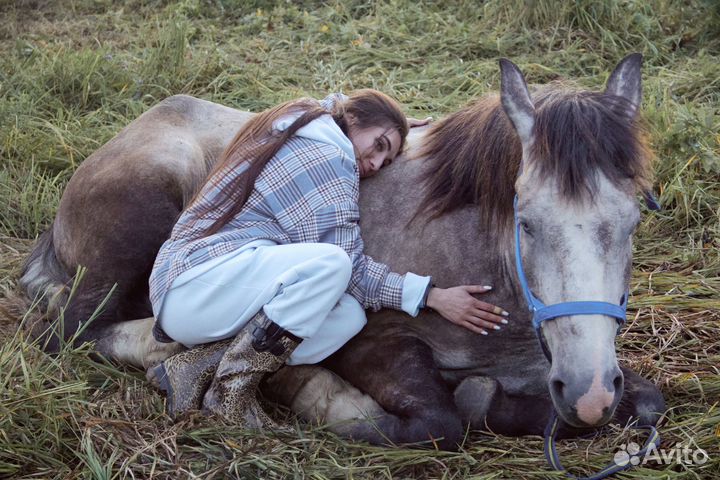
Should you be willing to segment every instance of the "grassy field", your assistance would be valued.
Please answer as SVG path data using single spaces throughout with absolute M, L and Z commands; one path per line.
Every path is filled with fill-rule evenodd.
M 646 215 L 637 237 L 629 325 L 619 338 L 620 357 L 660 386 L 670 407 L 660 429 L 664 447 L 687 446 L 704 449 L 710 457 L 704 465 L 649 464 L 622 474 L 622 478 L 720 478 L 720 113 L 720 7 L 715 0 L 497 1 L 279 2 L 229 0 L 124 0 L 0 0 L 0 298 L 13 290 L 20 264 L 35 237 L 50 224 L 67 180 L 84 159 L 145 110 L 170 94 L 185 93 L 254 112 L 290 98 L 372 86 L 395 96 L 413 116 L 441 116 L 498 87 L 497 57 L 506 56 L 518 63 L 531 84 L 571 78 L 583 87 L 601 88 L 613 66 L 626 54 L 637 50 L 645 54 L 643 110 L 656 157 L 656 185 L 663 211 Z M 546 468 L 540 438 L 513 439 L 470 433 L 463 449 L 455 453 L 376 447 L 344 442 L 326 431 L 299 425 L 296 436 L 262 436 L 195 418 L 174 424 L 163 415 L 163 397 L 144 384 L 144 373 L 91 362 L 87 346 L 49 357 L 15 331 L 22 315 L 0 309 L 0 477 L 15 478 L 333 478 L 562 478 Z M 609 462 L 619 446 L 634 438 L 630 432 L 613 429 L 593 440 L 561 441 L 560 454 L 573 472 L 587 474 Z

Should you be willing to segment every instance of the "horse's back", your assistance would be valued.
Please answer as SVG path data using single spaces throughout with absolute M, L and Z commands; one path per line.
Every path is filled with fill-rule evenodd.
M 132 122 L 107 143 L 87 158 L 75 172 L 61 200 L 60 209 L 80 190 L 93 186 L 93 195 L 120 195 L 122 201 L 130 201 L 123 189 L 134 193 L 146 186 L 162 187 L 164 183 L 176 182 L 174 194 L 181 193 L 187 195 L 195 190 L 204 179 L 211 166 L 238 130 L 253 115 L 214 103 L 184 95 L 177 95 L 165 99 Z M 116 188 L 102 189 L 98 187 L 112 185 Z

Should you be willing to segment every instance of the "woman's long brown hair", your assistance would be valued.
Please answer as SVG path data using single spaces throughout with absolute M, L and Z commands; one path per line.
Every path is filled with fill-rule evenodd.
M 287 102 L 267 110 L 254 117 L 240 129 L 223 153 L 218 162 L 210 173 L 206 182 L 188 205 L 187 210 L 210 188 L 224 184 L 220 191 L 219 204 L 215 204 L 195 214 L 199 217 L 205 216 L 213 209 L 228 204 L 232 205 L 203 232 L 202 237 L 209 236 L 217 232 L 240 212 L 252 193 L 256 179 L 267 164 L 290 138 L 301 128 L 322 115 L 330 113 L 336 123 L 347 136 L 349 132 L 348 119 L 352 122 L 353 128 L 362 129 L 374 126 L 380 126 L 397 129 L 401 137 L 400 152 L 408 132 L 408 125 L 398 103 L 388 96 L 378 91 L 370 89 L 363 89 L 352 93 L 345 102 L 335 102 L 330 112 L 323 108 L 313 99 L 303 99 Z M 273 123 L 287 115 L 301 115 L 284 131 L 273 130 Z M 242 163 L 247 163 L 248 167 L 241 175 L 233 171 Z M 233 175 L 229 182 L 222 182 L 226 175 Z

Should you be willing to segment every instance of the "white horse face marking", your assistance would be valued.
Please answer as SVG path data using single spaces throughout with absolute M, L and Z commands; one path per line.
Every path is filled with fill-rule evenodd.
M 602 176 L 597 179 L 597 190 L 585 202 L 575 202 L 562 198 L 554 181 L 538 181 L 531 164 L 519 178 L 516 187 L 518 194 L 518 217 L 521 227 L 521 248 L 524 267 L 531 290 L 546 305 L 575 301 L 595 301 L 621 304 L 630 277 L 632 254 L 632 235 L 641 216 L 631 187 L 619 188 Z M 601 315 L 573 315 L 544 322 L 542 332 L 552 356 L 552 366 L 550 374 L 550 390 L 556 405 L 566 404 L 569 414 L 563 415 L 566 420 L 579 426 L 600 424 L 608 421 L 623 385 L 615 354 L 615 337 L 618 326 L 614 318 Z

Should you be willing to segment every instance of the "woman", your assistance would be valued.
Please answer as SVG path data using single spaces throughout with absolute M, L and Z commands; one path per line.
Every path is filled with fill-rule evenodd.
M 402 151 L 409 126 L 396 101 L 375 90 L 360 90 L 347 97 L 336 93 L 319 102 L 305 99 L 283 104 L 255 116 L 233 139 L 204 185 L 179 218 L 169 239 L 159 251 L 150 279 L 150 295 L 155 315 L 157 335 L 194 348 L 166 360 L 149 374 L 167 394 L 170 415 L 201 407 L 249 428 L 276 427 L 256 402 L 256 388 L 263 375 L 285 364 L 314 364 L 329 356 L 360 331 L 367 321 L 363 309 L 395 308 L 414 316 L 425 306 L 433 308 L 450 321 L 482 334 L 504 322 L 503 310 L 475 299 L 471 294 L 485 292 L 489 287 L 467 286 L 444 289 L 431 287 L 430 278 L 408 273 L 401 276 L 363 254 L 358 205 L 359 179 L 373 175 Z

